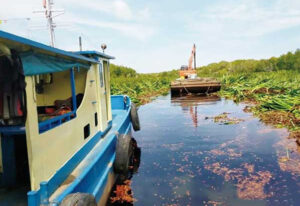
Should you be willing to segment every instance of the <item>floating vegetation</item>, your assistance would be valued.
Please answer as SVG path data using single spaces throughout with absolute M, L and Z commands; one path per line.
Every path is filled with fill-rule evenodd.
M 206 201 L 208 202 L 204 201 L 203 202 L 204 206 L 214 206 L 223 205 L 223 202 L 213 201 Z
M 269 171 L 260 171 L 254 174 L 251 174 L 247 177 L 240 178 L 238 179 L 237 190 L 237 194 L 240 199 L 246 199 L 250 200 L 257 199 L 264 199 L 272 196 L 274 194 L 272 193 L 266 194 L 264 190 L 265 185 L 271 181 L 272 175 Z
M 246 112 L 252 112 L 261 118 L 263 122 L 274 125 L 278 127 L 287 127 L 292 131 L 300 130 L 300 74 L 296 71 L 289 71 L 281 70 L 283 71 L 271 72 L 265 72 L 229 75 L 227 75 L 222 77 L 223 87 L 219 94 L 227 98 L 231 98 L 237 102 L 244 101 L 249 102 L 254 106 L 246 106 L 244 110 Z
M 177 151 L 183 147 L 185 145 L 182 143 L 179 143 L 175 144 L 162 144 L 161 146 L 164 148 L 168 149 L 172 151 Z
M 296 144 L 292 144 L 294 143 L 290 140 L 292 139 L 281 138 L 281 140 L 277 142 L 274 146 L 274 147 L 276 150 L 277 154 L 278 164 L 281 170 L 281 171 L 290 172 L 294 175 L 300 176 L 300 165 L 299 146 Z
M 133 203 L 137 200 L 133 198 L 133 194 L 131 188 L 131 180 L 127 180 L 121 185 L 116 185 L 116 190 L 114 191 L 115 197 L 110 197 L 111 203 L 125 204 L 123 203 Z
M 228 117 L 228 113 L 229 114 L 231 113 L 224 112 L 223 113 L 211 118 L 212 117 L 207 117 L 204 119 L 213 119 L 215 123 L 217 123 L 225 125 L 237 124 L 245 120 L 236 118 Z
M 254 172 L 254 166 L 247 163 L 243 164 L 244 168 L 238 168 L 230 169 L 218 162 L 209 165 L 205 165 L 205 169 L 209 170 L 218 175 L 223 176 L 225 181 L 233 181 L 237 182 L 237 196 L 241 199 L 264 199 L 272 196 L 272 193 L 268 194 L 264 193 L 264 187 L 270 180 L 272 176 L 269 171 L 262 171 Z M 245 174 L 247 170 L 248 174 Z

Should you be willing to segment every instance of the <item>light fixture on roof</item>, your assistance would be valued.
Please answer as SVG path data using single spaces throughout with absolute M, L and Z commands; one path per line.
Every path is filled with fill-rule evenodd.
M 107 47 L 107 45 L 103 43 L 101 46 L 103 52 L 104 54 L 104 52 Z

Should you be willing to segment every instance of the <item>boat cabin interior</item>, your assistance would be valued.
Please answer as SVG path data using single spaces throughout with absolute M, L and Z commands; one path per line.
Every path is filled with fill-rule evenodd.
M 90 139 L 98 133 L 107 131 L 111 127 L 112 115 L 110 97 L 109 61 L 113 57 L 94 51 L 88 51 L 80 53 L 68 52 L 54 48 L 20 37 L 0 31 L 0 167 L 0 205 L 13 205 L 12 203 L 20 205 L 27 205 L 27 191 L 28 198 L 38 196 L 46 183 L 50 195 L 85 155 L 76 155 L 83 145 L 88 144 Z

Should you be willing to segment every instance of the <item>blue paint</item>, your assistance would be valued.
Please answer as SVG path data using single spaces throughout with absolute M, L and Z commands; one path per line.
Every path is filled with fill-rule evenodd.
M 90 62 L 84 62 L 76 61 L 68 59 L 63 59 L 62 57 L 58 56 L 52 56 L 30 51 L 31 52 L 20 52 L 20 56 L 22 61 L 23 67 L 24 72 L 25 76 L 29 76 L 41 74 L 45 74 L 59 72 L 70 70 L 70 68 L 76 67 L 80 67 L 86 69 L 90 69 Z
M 31 206 L 39 206 L 41 201 L 40 198 L 40 190 L 38 191 L 31 191 L 27 193 L 28 199 L 28 205 Z
M 38 206 L 42 202 L 46 202 L 50 199 L 46 197 L 51 197 L 51 201 L 50 204 L 59 204 L 69 193 L 82 192 L 93 194 L 98 202 L 101 197 L 106 184 L 108 176 L 113 170 L 112 166 L 109 163 L 114 161 L 115 157 L 115 149 L 117 137 L 117 133 L 122 134 L 127 134 L 131 132 L 130 109 L 131 102 L 129 98 L 125 96 L 126 104 L 124 102 L 124 96 L 112 96 L 111 99 L 113 111 L 112 112 L 115 117 L 113 121 L 109 123 L 109 128 L 102 132 L 99 132 L 91 138 L 89 140 L 75 155 L 52 176 L 47 182 L 43 182 L 40 189 L 36 191 L 32 191 L 28 193 L 28 206 Z M 88 164 L 81 168 L 80 172 L 66 188 L 54 197 L 51 196 L 63 182 L 67 179 L 70 174 L 83 161 Z M 100 140 L 101 139 L 101 143 L 97 144 Z
M 32 47 L 32 49 L 38 49 L 46 51 L 51 53 L 56 56 L 60 56 L 65 58 L 68 57 L 73 59 L 74 60 L 81 60 L 85 62 L 97 63 L 98 62 L 94 60 L 78 54 L 71 52 L 69 52 L 52 47 L 34 41 L 18 36 L 2 31 L 0 31 L 0 39 L 4 39 L 4 42 L 10 42 L 22 44 L 22 45 L 26 45 Z
M 13 135 L 25 134 L 25 126 L 7 126 L 3 127 L 0 127 L 0 133 L 4 134 L 5 135 L 11 135 L 15 134 Z
M 48 197 L 49 199 L 48 192 L 48 183 L 46 182 L 41 182 L 40 185 L 40 201 L 42 205 L 48 205 L 49 203 Z
M 77 105 L 76 95 L 75 80 L 74 69 L 73 67 L 70 71 L 71 87 L 72 92 L 72 96 L 73 112 L 75 113 L 74 115 L 76 116 Z
M 0 186 L 10 187 L 11 186 L 15 185 L 17 180 L 16 179 L 16 169 L 15 150 L 15 140 L 13 136 L 5 135 L 2 134 L 1 139 L 2 153 L 2 157 L 3 173 L 0 173 Z
M 48 190 L 51 195 L 63 182 L 69 175 L 74 169 L 82 160 L 95 145 L 100 139 L 102 137 L 108 132 L 111 127 L 111 122 L 110 122 L 107 129 L 103 132 L 99 132 L 86 143 L 84 147 L 79 150 L 62 168 L 57 171 L 54 175 L 48 182 Z
M 81 51 L 79 52 L 75 52 L 75 54 L 78 54 L 86 56 L 91 56 L 95 58 L 95 59 L 99 59 L 94 57 L 101 57 L 107 59 L 115 59 L 115 57 L 105 54 L 101 52 L 95 51 Z
M 50 119 L 49 119 L 39 123 L 39 132 L 42 133 L 58 126 L 76 117 L 76 112 L 73 111 Z

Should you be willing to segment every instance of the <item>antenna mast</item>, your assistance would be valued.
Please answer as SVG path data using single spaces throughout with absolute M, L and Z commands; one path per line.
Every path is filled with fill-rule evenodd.
M 55 35 L 54 31 L 55 25 L 53 21 L 52 11 L 52 7 L 54 3 L 53 4 L 53 0 L 48 0 L 47 3 L 48 3 L 46 6 L 46 0 L 44 0 L 43 3 L 43 5 L 45 9 L 45 14 L 48 21 L 49 30 L 50 34 L 50 44 L 53 48 L 54 46 L 55 39 Z
M 50 36 L 50 44 L 53 48 L 55 44 L 55 37 L 54 28 L 56 28 L 56 24 L 54 23 L 53 19 L 58 16 L 64 14 L 64 10 L 53 10 L 53 6 L 54 4 L 53 0 L 41 0 L 43 1 L 43 5 L 44 11 L 34 11 L 34 13 L 44 13 L 45 11 L 45 15 L 47 19 L 47 23 L 49 28 Z M 57 15 L 53 15 L 54 13 L 58 13 Z

